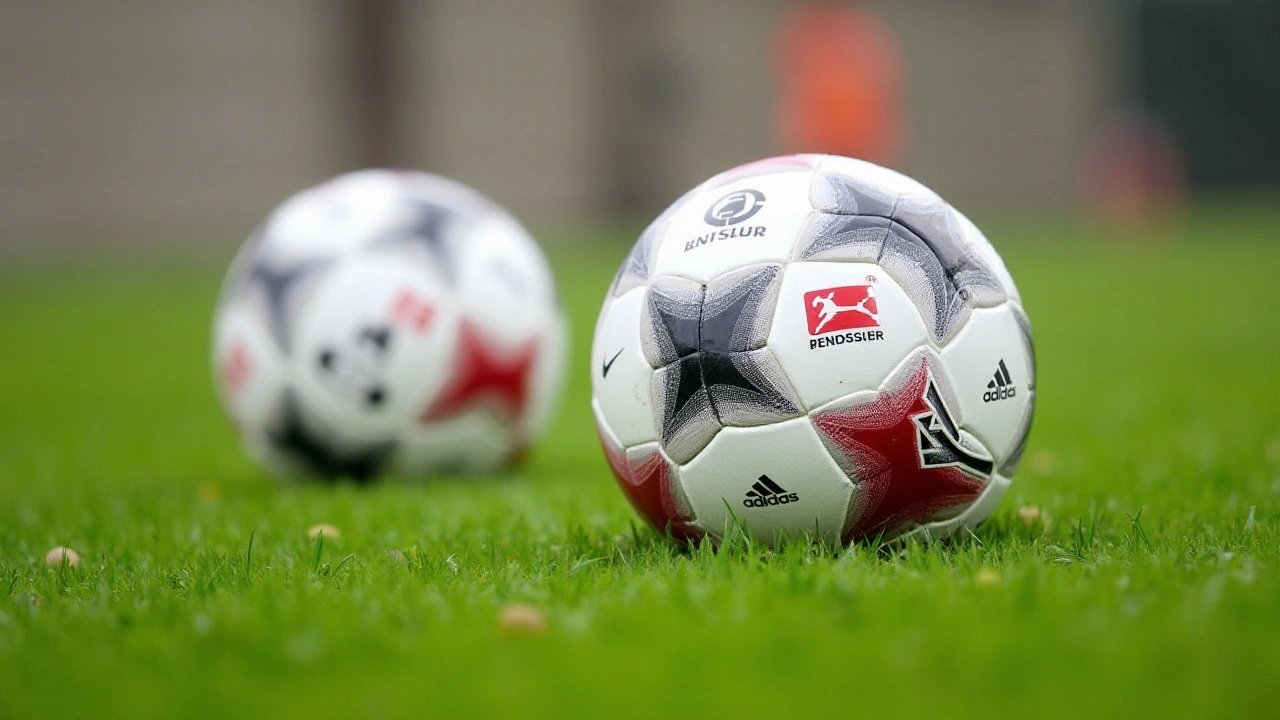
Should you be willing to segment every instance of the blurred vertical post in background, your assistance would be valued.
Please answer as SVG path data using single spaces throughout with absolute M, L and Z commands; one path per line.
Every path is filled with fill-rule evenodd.
M 347 33 L 347 61 L 350 69 L 344 74 L 349 85 L 344 95 L 344 109 L 349 116 L 355 167 L 377 167 L 394 166 L 403 163 L 404 148 L 399 136 L 402 130 L 398 115 L 401 72 L 400 32 L 402 17 L 399 0 L 361 0 L 357 2 L 337 2 L 331 7 L 339 15 L 337 24 Z
M 662 155 L 663 137 L 669 133 L 680 102 L 681 89 L 663 35 L 667 9 L 662 3 L 598 2 L 588 4 L 593 75 L 591 112 L 597 114 L 600 127 L 598 138 L 599 147 L 590 170 L 600 178 L 602 211 L 624 217 L 639 217 L 656 213 L 663 201 Z

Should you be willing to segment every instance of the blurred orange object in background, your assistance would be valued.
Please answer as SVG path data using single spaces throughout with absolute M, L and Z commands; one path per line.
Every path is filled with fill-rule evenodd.
M 900 155 L 903 138 L 900 92 L 903 77 L 901 55 L 896 36 L 868 8 L 826 0 L 817 0 L 798 5 L 784 15 L 777 32 L 777 64 L 781 86 L 778 127 L 780 143 L 784 152 L 824 152 L 855 157 L 892 166 Z

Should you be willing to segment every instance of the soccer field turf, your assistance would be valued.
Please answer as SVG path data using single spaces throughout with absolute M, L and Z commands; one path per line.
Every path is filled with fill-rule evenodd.
M 46 260 L 6 260 L 0 276 L 0 717 L 347 717 L 351 716 L 812 717 L 935 715 L 1276 717 L 1280 712 L 1280 377 L 1279 217 L 1222 213 L 1198 218 L 1182 242 L 1115 245 L 1071 233 L 1010 229 L 991 233 L 1019 284 L 1036 333 L 1039 366 L 1038 411 L 1026 460 L 1006 500 L 974 538 L 883 554 L 861 545 L 844 554 L 794 544 L 775 553 L 742 544 L 682 551 L 643 526 L 615 487 L 599 448 L 589 410 L 588 351 L 596 311 L 625 247 L 565 245 L 554 254 L 574 332 L 568 388 L 557 423 L 523 469 L 502 477 L 367 487 L 279 486 L 243 456 L 214 399 L 207 359 L 210 315 L 222 265 L 129 257 L 57 267 Z M 544 633 L 504 633 L 498 614 L 511 603 L 530 603 L 546 613 Z M 46 567 L 45 551 L 65 543 L 84 555 L 79 568 Z M 320 521 L 335 524 L 342 537 L 314 542 L 306 530 Z

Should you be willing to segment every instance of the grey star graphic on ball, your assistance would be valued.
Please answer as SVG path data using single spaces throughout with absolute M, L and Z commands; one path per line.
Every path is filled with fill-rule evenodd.
M 973 308 L 994 307 L 1008 298 L 998 279 L 965 237 L 963 217 L 937 196 L 893 194 L 839 174 L 826 174 L 815 181 L 818 214 L 797 239 L 795 259 L 877 263 L 902 286 L 919 309 L 935 340 L 941 345 L 949 341 L 969 317 Z
M 425 253 L 440 271 L 446 282 L 455 283 L 456 274 L 448 241 L 450 226 L 459 219 L 458 213 L 450 208 L 421 199 L 410 199 L 402 202 L 405 220 L 394 229 L 371 243 L 369 247 L 374 250 L 385 249 L 416 249 Z
M 289 306 L 300 282 L 332 263 L 326 259 L 313 259 L 300 261 L 285 267 L 277 267 L 269 258 L 259 257 L 252 265 L 239 291 L 241 295 L 256 294 L 256 300 L 262 303 L 270 332 L 280 348 L 286 352 L 290 349 L 291 329 Z
M 661 413 L 662 441 L 671 458 L 682 463 L 694 457 L 723 426 L 752 426 L 800 415 L 799 403 L 775 358 L 765 346 L 767 328 L 776 302 L 780 267 L 771 265 L 751 267 L 717 278 L 706 286 L 676 278 L 662 278 L 650 290 L 647 307 L 652 337 L 645 354 L 657 368 L 653 383 L 655 410 Z

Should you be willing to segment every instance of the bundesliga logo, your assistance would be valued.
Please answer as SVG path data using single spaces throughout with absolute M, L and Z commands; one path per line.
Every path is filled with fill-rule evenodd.
M 885 337 L 883 331 L 862 329 L 879 327 L 878 310 L 874 289 L 872 285 L 855 285 L 821 289 L 805 293 L 804 300 L 809 334 L 815 336 L 844 331 L 853 331 L 810 340 L 810 349 L 819 348 L 858 342 L 881 340 Z

